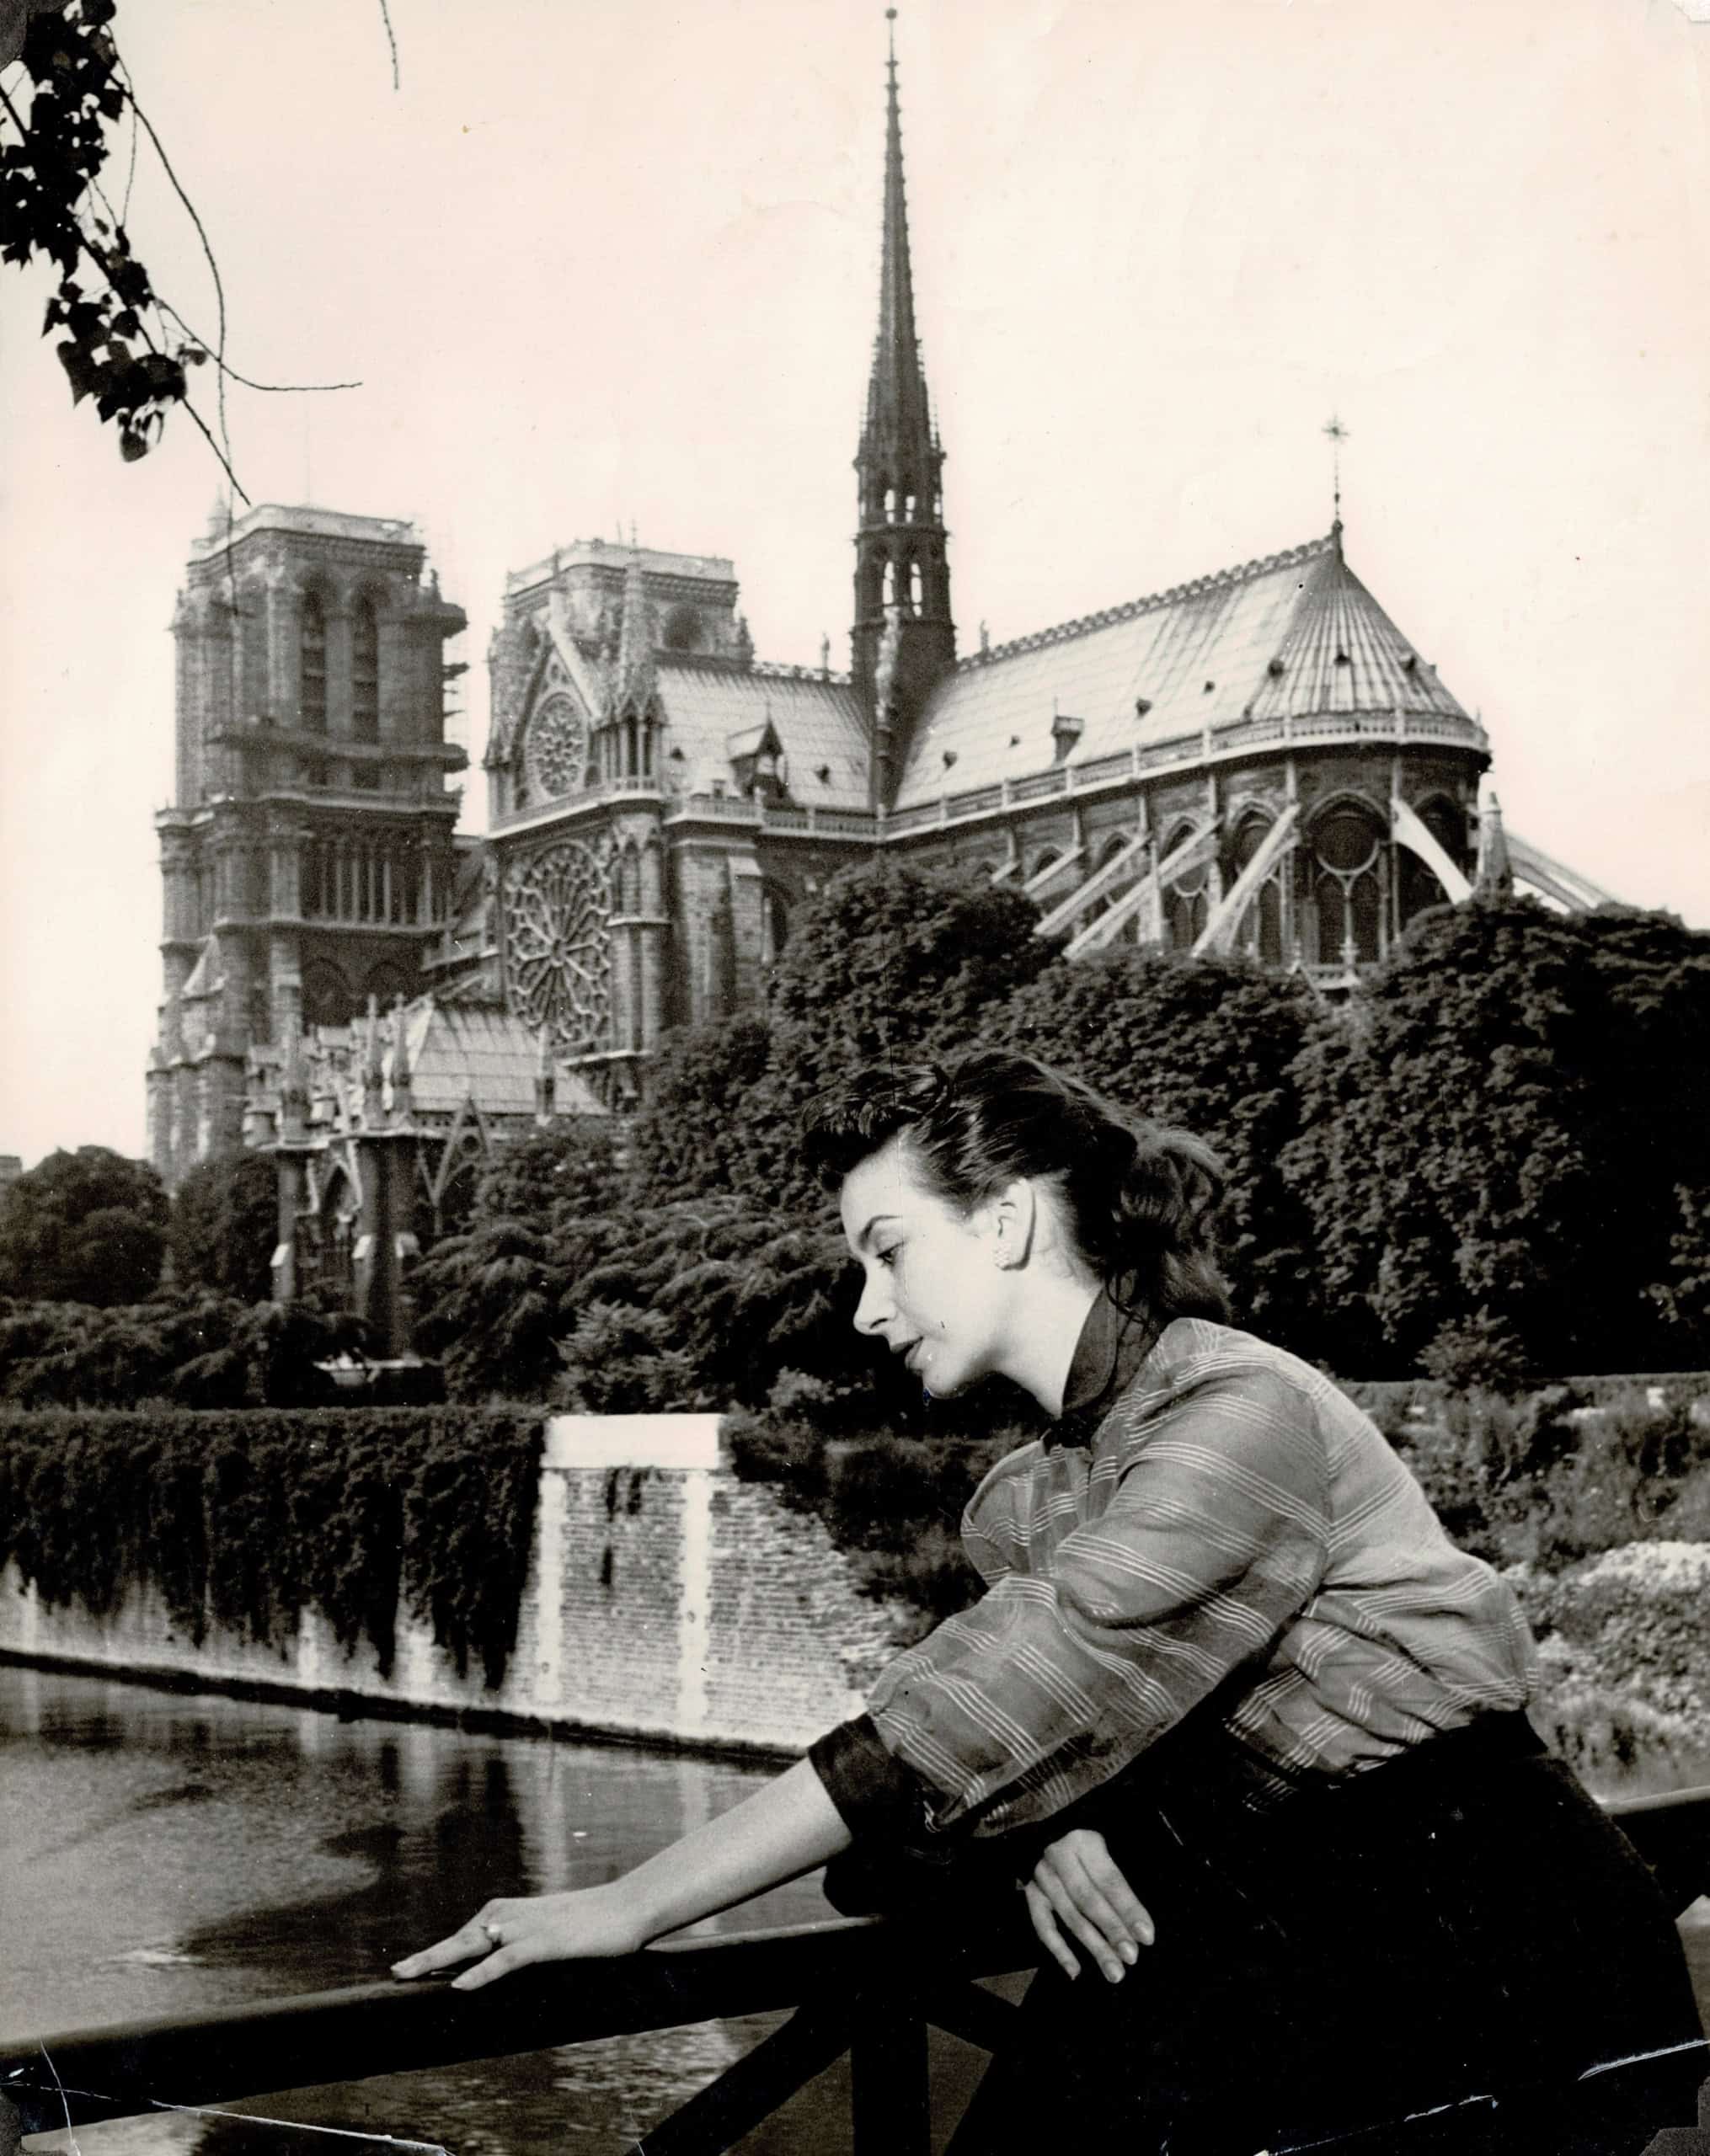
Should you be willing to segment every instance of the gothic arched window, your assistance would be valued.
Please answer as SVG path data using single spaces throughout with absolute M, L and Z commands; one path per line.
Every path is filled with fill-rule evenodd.
M 1166 887 L 1162 894 L 1164 939 L 1168 945 L 1177 951 L 1190 952 L 1208 923 L 1210 912 L 1210 863 L 1201 862 Z M 1192 826 L 1184 824 L 1174 830 L 1161 851 L 1160 859 L 1166 859 L 1194 836 Z
M 917 560 L 911 560 L 909 565 L 909 603 L 911 611 L 918 613 L 922 609 L 923 591 L 921 565 Z
M 299 620 L 299 722 L 302 729 L 323 734 L 327 724 L 325 612 L 321 594 L 313 588 L 302 593 Z
M 1312 835 L 1311 889 L 1317 916 L 1317 963 L 1326 965 L 1374 962 L 1381 956 L 1382 895 L 1381 857 L 1383 834 L 1372 811 L 1356 802 L 1339 802 L 1315 825 Z
M 373 743 L 379 739 L 379 680 L 377 616 L 372 598 L 365 595 L 358 600 L 351 615 L 351 710 L 353 737 L 359 742 Z

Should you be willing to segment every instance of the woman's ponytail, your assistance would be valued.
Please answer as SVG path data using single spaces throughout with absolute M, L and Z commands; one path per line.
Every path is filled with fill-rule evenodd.
M 1210 1147 L 1184 1132 L 1124 1115 L 1095 1097 L 1098 1134 L 1084 1169 L 1071 1165 L 1064 1194 L 1082 1246 L 1114 1300 L 1147 1308 L 1160 1325 L 1178 1316 L 1200 1316 L 1226 1323 L 1230 1315 L 1229 1292 L 1214 1257 L 1216 1218 L 1225 1182 L 1221 1162 Z

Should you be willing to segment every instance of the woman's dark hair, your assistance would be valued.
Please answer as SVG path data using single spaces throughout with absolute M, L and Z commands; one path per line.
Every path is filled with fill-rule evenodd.
M 891 1139 L 900 1136 L 922 1182 L 942 1198 L 968 1211 L 1016 1177 L 1045 1181 L 1056 1189 L 1079 1249 L 1114 1300 L 1145 1305 L 1157 1322 L 1187 1315 L 1228 1321 L 1230 1296 L 1213 1253 L 1213 1225 L 1225 1179 L 1214 1151 L 1187 1134 L 1128 1114 L 1080 1081 L 1015 1051 L 979 1048 L 943 1064 L 870 1067 L 814 1106 L 805 1119 L 804 1145 L 810 1169 L 831 1188 Z

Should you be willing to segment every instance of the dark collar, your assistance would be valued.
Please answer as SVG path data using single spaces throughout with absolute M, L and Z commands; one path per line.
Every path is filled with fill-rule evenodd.
M 1044 1434 L 1045 1447 L 1088 1445 L 1100 1422 L 1131 1381 L 1158 1339 L 1159 1329 L 1143 1309 L 1124 1309 L 1101 1289 L 1088 1311 L 1072 1358 L 1066 1385 L 1062 1413 Z

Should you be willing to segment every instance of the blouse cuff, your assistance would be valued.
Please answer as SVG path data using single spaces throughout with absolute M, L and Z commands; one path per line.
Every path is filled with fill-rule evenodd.
M 911 1769 L 885 1749 L 871 1716 L 863 1714 L 832 1729 L 809 1748 L 807 1757 L 845 1824 L 856 1838 L 877 1837 L 899 1841 L 918 1831 L 922 1823 L 922 1785 Z

